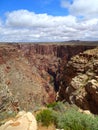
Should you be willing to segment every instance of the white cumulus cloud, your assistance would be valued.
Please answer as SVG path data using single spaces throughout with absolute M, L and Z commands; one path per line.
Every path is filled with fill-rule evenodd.
M 66 16 L 54 16 L 46 14 L 37 14 L 33 12 L 31 12 L 27 10 L 16 10 L 18 11 L 7 12 L 5 21 L 1 22 L 3 21 L 1 19 L 0 26 L 0 41 L 5 41 L 9 42 L 9 41 L 13 42 L 22 41 L 26 42 L 26 41 L 30 42 L 39 41 L 39 42 L 44 41 L 57 41 L 76 40 L 92 40 L 97 39 L 98 41 L 97 35 L 98 37 L 98 18 L 84 19 L 80 20 L 75 16 L 70 15 Z
M 34 12 L 30 12 L 26 10 L 17 10 L 19 11 L 15 11 L 7 13 L 6 17 L 7 16 L 6 24 L 7 26 L 20 27 L 26 27 L 24 28 L 28 27 L 26 28 L 31 27 L 35 27 L 44 28 L 58 26 L 62 23 L 62 24 L 66 23 L 67 24 L 74 23 L 75 21 L 75 17 L 73 16 L 69 16 L 71 15 L 63 17 L 61 16 L 56 16 L 58 17 L 54 16 L 56 17 L 50 15 L 44 14 L 35 14 Z
M 69 9 L 70 13 L 73 15 L 79 16 L 90 17 L 98 17 L 98 0 L 73 0 L 73 2 L 71 3 L 66 0 L 61 0 L 61 6 Z

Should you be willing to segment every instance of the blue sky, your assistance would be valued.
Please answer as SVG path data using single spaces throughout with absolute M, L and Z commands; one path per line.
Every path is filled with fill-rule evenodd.
M 98 5 L 98 0 L 1 0 L 0 3 L 0 41 L 12 41 L 10 42 L 17 41 L 32 41 L 30 42 L 37 41 L 58 41 L 79 40 L 98 40 Z
M 24 9 L 35 12 L 36 13 L 46 13 L 51 15 L 58 16 L 58 15 L 61 16 L 68 15 L 68 9 L 66 8 L 61 8 L 60 3 L 62 1 L 58 0 L 1 0 L 0 5 L 0 12 L 1 16 L 4 15 L 5 12 L 10 11 Z

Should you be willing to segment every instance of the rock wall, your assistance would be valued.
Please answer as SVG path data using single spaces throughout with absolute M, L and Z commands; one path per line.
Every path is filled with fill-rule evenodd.
M 98 80 L 98 48 L 90 50 L 89 50 L 79 54 L 74 57 L 72 57 L 70 61 L 66 64 L 65 65 L 62 71 L 62 74 L 60 78 L 60 83 L 59 96 L 59 100 L 63 100 L 67 101 L 72 104 L 75 104 L 85 110 L 89 110 L 93 113 L 98 114 Z
M 88 49 L 93 48 L 96 46 L 94 45 L 95 46 L 81 45 L 72 45 L 68 44 L 70 45 L 62 44 L 50 44 L 46 43 L 48 44 L 18 44 L 14 45 L 16 44 L 12 45 L 17 47 L 16 48 L 23 51 L 25 55 L 39 54 L 42 55 L 51 55 L 62 58 L 63 57 L 66 55 L 67 58 L 69 58 L 73 56 L 74 55 L 78 54 L 79 52 L 83 52 L 83 51 Z

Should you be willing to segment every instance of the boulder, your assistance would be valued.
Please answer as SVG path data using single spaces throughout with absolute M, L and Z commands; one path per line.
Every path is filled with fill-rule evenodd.
M 37 130 L 37 123 L 35 117 L 31 114 L 33 113 L 29 112 L 28 112 L 23 111 L 19 112 L 17 116 L 16 115 L 15 119 L 10 120 L 5 123 L 5 124 L 0 127 L 0 130 Z

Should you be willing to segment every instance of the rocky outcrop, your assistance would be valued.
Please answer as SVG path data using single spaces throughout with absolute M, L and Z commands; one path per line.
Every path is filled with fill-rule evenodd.
M 73 57 L 71 59 L 64 68 L 61 77 L 61 81 L 59 93 L 59 100 L 64 100 L 69 102 L 73 104 L 73 103 L 77 105 L 83 109 L 85 110 L 89 110 L 94 113 L 98 113 L 98 91 L 97 93 L 98 89 L 98 48 L 90 50 L 83 52 L 85 53 L 80 53 L 80 54 Z
M 37 122 L 35 118 L 32 114 L 33 113 L 27 112 L 27 113 L 24 111 L 20 111 L 22 112 L 19 112 L 17 116 L 15 117 L 17 118 L 14 118 L 8 121 L 3 125 L 0 127 L 0 130 L 37 130 Z

